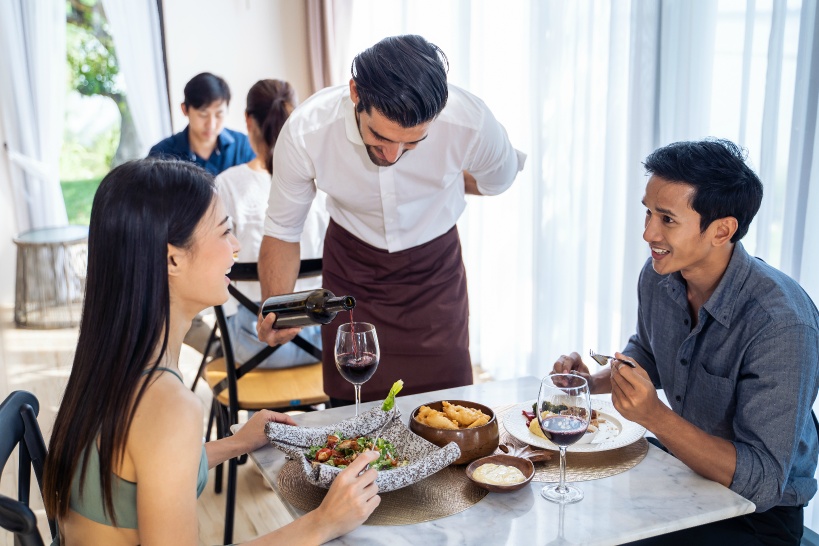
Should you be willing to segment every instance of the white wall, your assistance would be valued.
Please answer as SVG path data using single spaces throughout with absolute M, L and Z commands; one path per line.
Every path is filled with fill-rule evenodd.
M 245 100 L 248 89 L 260 79 L 273 78 L 288 80 L 295 88 L 301 100 L 307 97 L 309 81 L 306 24 L 306 4 L 301 0 L 163 0 L 166 48 L 173 128 L 176 133 L 188 124 L 179 106 L 184 100 L 183 90 L 186 83 L 196 74 L 207 71 L 224 78 L 231 88 L 232 98 L 226 127 L 246 132 L 244 117 Z

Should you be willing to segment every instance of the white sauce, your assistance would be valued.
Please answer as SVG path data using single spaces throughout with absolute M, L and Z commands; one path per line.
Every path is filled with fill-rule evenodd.
M 500 465 L 486 463 L 477 468 L 472 475 L 475 480 L 492 485 L 511 485 L 523 482 L 526 478 L 520 470 L 512 466 Z

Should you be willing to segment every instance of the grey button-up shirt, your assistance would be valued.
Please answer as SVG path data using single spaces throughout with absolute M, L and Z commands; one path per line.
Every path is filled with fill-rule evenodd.
M 736 446 L 737 464 L 730 489 L 755 503 L 758 512 L 777 506 L 799 506 L 807 504 L 817 491 L 815 475 L 819 453 L 819 441 L 811 412 L 819 384 L 819 312 L 805 291 L 791 278 L 760 260 L 748 255 L 741 243 L 737 243 L 727 269 L 716 290 L 700 310 L 696 327 L 691 327 L 685 283 L 679 272 L 663 276 L 654 272 L 650 258 L 640 274 L 638 327 L 624 351 L 644 367 L 656 386 L 664 389 L 673 411 L 705 432 L 731 441 Z

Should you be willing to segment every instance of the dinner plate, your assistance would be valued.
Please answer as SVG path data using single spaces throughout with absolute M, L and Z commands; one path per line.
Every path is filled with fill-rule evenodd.
M 587 443 L 576 443 L 567 448 L 567 452 L 600 452 L 624 447 L 642 438 L 646 431 L 644 427 L 623 418 L 608 400 L 591 399 L 591 405 L 606 422 L 591 441 Z M 531 412 L 533 405 L 536 401 L 532 401 L 514 406 L 504 417 L 503 424 L 507 432 L 519 440 L 533 446 L 556 451 L 559 449 L 557 445 L 532 433 L 526 425 L 526 419 L 521 412 L 526 411 Z

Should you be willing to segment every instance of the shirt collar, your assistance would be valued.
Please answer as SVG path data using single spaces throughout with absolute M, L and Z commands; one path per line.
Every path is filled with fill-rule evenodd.
M 235 138 L 228 130 L 223 129 L 217 137 L 216 147 L 213 152 L 217 155 L 221 155 L 222 151 L 235 142 Z M 189 133 L 189 124 L 186 128 L 175 136 L 178 139 L 179 149 L 184 152 L 190 155 L 190 160 L 195 161 L 196 157 L 190 146 Z
M 355 113 L 355 105 L 348 94 L 345 94 L 341 102 L 345 122 L 346 136 L 351 143 L 360 146 L 364 146 L 364 144 L 359 129 Z
M 714 292 L 704 304 L 703 308 L 718 322 L 726 328 L 730 328 L 739 293 L 749 274 L 752 259 L 741 243 L 736 242 L 731 258 L 723 276 Z M 686 285 L 679 271 L 662 278 L 659 284 L 667 290 L 668 295 L 687 311 L 688 307 L 686 293 Z
M 223 129 L 220 133 L 217 138 L 217 150 L 221 150 L 234 143 L 235 139 L 233 135 L 231 135 L 228 131 Z
M 735 246 L 727 268 L 715 291 L 703 306 L 712 316 L 726 328 L 730 328 L 735 308 L 742 288 L 750 272 L 752 258 L 745 250 L 741 242 L 737 242 Z

